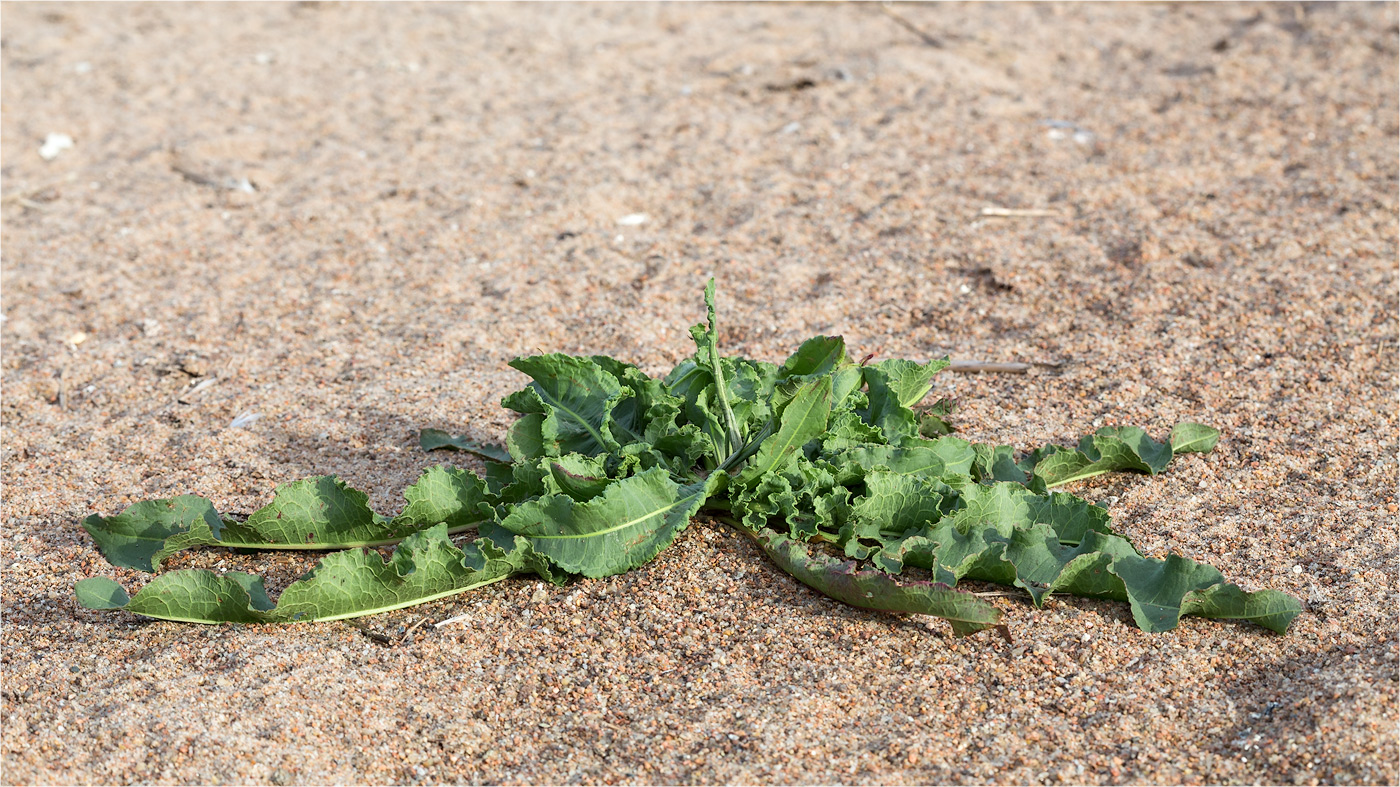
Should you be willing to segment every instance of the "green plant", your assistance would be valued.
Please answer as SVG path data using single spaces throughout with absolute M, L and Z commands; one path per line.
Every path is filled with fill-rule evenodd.
M 1052 487 L 1119 469 L 1159 474 L 1178 453 L 1210 451 L 1219 434 L 1205 425 L 1179 424 L 1163 444 L 1134 427 L 1100 429 L 1073 448 L 1050 445 L 1019 456 L 1008 446 L 975 445 L 948 433 L 949 401 L 916 411 L 948 360 L 852 363 L 840 337 L 815 336 L 779 365 L 718 353 L 713 280 L 705 291 L 709 322 L 690 329 L 698 350 L 660 381 L 610 357 L 534 356 L 510 364 L 534 380 L 502 402 L 520 415 L 507 434 L 507 452 L 430 430 L 421 435 L 424 448 L 454 447 L 486 459 L 485 477 L 453 467 L 433 467 L 406 490 L 403 511 L 389 518 L 370 510 L 366 495 L 329 476 L 279 486 L 271 503 L 242 520 L 222 515 L 204 498 L 188 496 L 139 503 L 110 518 L 93 515 L 83 525 L 114 565 L 154 572 L 175 551 L 201 545 L 257 549 L 336 550 L 272 602 L 256 575 L 195 569 L 161 573 L 132 597 L 111 578 L 85 579 L 75 589 L 83 606 L 196 623 L 336 620 L 407 607 L 529 572 L 555 583 L 613 575 L 642 566 L 670 545 L 695 515 L 713 516 L 749 534 L 778 567 L 827 596 L 864 608 L 939 616 L 960 636 L 1002 626 L 1000 610 L 981 597 L 953 588 L 963 578 L 1021 587 L 1039 607 L 1054 593 L 1128 601 L 1137 626 L 1151 632 L 1173 629 L 1182 614 L 1249 620 L 1282 634 L 1301 609 L 1296 599 L 1277 591 L 1244 592 L 1213 568 L 1176 555 L 1146 558 L 1113 529 L 1106 510 Z M 387 561 L 368 548 L 401 541 Z M 927 582 L 900 576 L 908 566 L 928 572 Z M 451 536 L 474 529 L 479 537 L 459 547 Z

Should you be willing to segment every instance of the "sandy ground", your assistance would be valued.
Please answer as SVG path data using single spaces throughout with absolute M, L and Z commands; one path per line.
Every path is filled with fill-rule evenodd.
M 1397 782 L 1397 5 L 953 5 L 896 7 L 926 41 L 874 5 L 75 5 L 3 5 L 3 711 L 3 783 L 646 782 L 1393 783 Z M 345 623 L 288 627 L 195 627 L 79 609 L 72 584 L 102 573 L 139 587 L 141 576 L 108 568 L 77 523 L 145 498 L 195 491 L 227 511 L 251 511 L 282 481 L 336 472 L 394 511 L 399 490 L 441 457 L 416 450 L 416 428 L 431 426 L 498 440 L 511 419 L 496 402 L 523 382 L 505 361 L 537 350 L 610 353 L 661 373 L 686 353 L 704 279 L 719 276 L 725 349 L 777 361 L 809 334 L 842 332 L 856 349 L 892 356 L 1061 362 L 1025 376 L 943 376 L 937 392 L 964 398 L 964 436 L 1027 445 L 1070 440 L 1100 424 L 1139 424 L 1162 436 L 1180 419 L 1214 424 L 1226 434 L 1216 453 L 1184 458 L 1163 476 L 1097 479 L 1074 490 L 1111 506 L 1120 527 L 1151 555 L 1173 550 L 1214 564 L 1247 588 L 1276 587 L 1306 600 L 1290 635 L 1193 618 L 1164 636 L 1133 629 L 1126 605 L 1061 600 L 1045 611 L 1000 598 L 1016 641 L 953 639 L 942 622 L 891 618 L 842 607 L 799 586 L 723 525 L 700 521 L 649 567 L 556 590 L 525 579 L 363 622 L 392 645 Z M 170 563 L 266 572 L 275 591 L 310 564 L 302 558 L 213 551 Z M 50 161 L 38 149 L 54 131 L 76 142 Z M 982 216 L 991 207 L 1054 211 L 1039 219 Z

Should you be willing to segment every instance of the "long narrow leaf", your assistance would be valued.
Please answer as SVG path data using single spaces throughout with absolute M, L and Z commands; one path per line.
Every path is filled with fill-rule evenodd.
M 387 561 L 370 550 L 346 550 L 325 557 L 311 572 L 285 589 L 274 606 L 266 593 L 261 578 L 238 571 L 220 575 L 202 568 L 163 573 L 130 597 L 116 581 L 101 577 L 83 580 L 75 588 L 79 602 L 90 609 L 121 609 L 147 617 L 193 623 L 278 623 L 334 620 L 363 616 L 428 602 L 498 581 L 524 570 L 527 546 L 522 540 L 509 553 L 483 538 L 461 549 L 451 543 L 446 526 L 438 525 L 405 538 Z
M 770 530 L 757 533 L 757 541 L 767 555 L 783 570 L 805 584 L 832 598 L 857 607 L 888 612 L 925 614 L 943 618 L 949 622 L 956 636 L 966 636 L 988 628 L 995 628 L 1009 641 L 1009 632 L 1001 622 L 1001 612 L 984 600 L 941 584 L 908 580 L 900 582 L 881 572 L 857 569 L 855 562 L 838 560 L 810 550 L 800 542 Z
M 158 571 L 159 563 L 174 552 L 197 545 L 273 550 L 325 550 L 392 544 L 429 525 L 444 523 L 452 533 L 467 531 L 494 517 L 483 481 L 469 471 L 447 467 L 430 468 L 404 493 L 407 502 L 401 514 L 389 519 L 370 510 L 367 495 L 330 476 L 311 478 L 278 487 L 271 502 L 242 521 L 220 516 L 208 499 L 187 495 L 171 499 L 139 502 L 114 517 L 90 516 L 82 523 L 106 558 L 114 565 L 146 571 Z

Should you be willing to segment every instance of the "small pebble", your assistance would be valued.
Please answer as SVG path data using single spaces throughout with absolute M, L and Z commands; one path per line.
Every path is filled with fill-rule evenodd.
M 58 133 L 49 133 L 39 150 L 39 155 L 45 160 L 52 160 L 56 158 L 63 152 L 74 147 L 75 141 L 70 135 Z

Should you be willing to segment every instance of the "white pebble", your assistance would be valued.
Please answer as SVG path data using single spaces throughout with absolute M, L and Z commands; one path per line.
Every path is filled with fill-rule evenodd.
M 251 412 L 244 412 L 235 418 L 230 424 L 229 428 L 246 428 L 263 416 L 261 413 Z
M 39 151 L 39 155 L 46 160 L 53 160 L 65 150 L 74 147 L 74 141 L 72 137 L 66 134 L 56 133 L 49 133 Z

